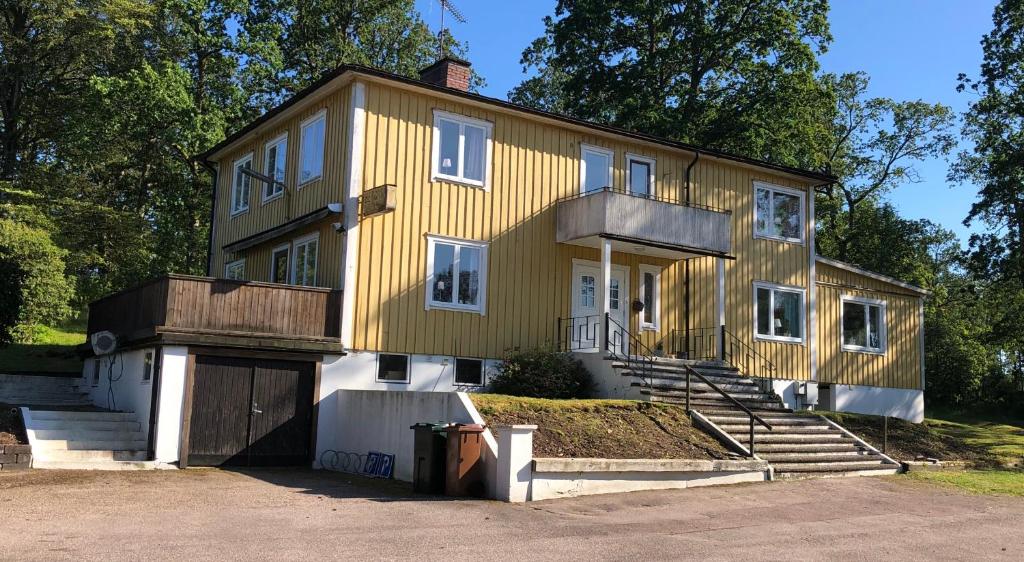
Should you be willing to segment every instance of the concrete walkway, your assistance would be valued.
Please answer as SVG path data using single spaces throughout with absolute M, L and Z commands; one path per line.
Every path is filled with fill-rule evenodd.
M 404 485 L 368 481 L 334 473 L 272 470 L 240 473 L 209 470 L 116 473 L 45 471 L 0 475 L 0 560 L 70 559 L 101 560 L 144 559 L 212 560 L 217 559 L 351 560 L 416 558 L 420 560 L 517 559 L 533 560 L 664 559 L 741 560 L 796 559 L 1021 559 L 1024 551 L 1024 503 L 1022 499 L 970 496 L 897 477 L 801 481 L 581 498 L 515 505 L 484 501 L 457 501 L 411 496 Z

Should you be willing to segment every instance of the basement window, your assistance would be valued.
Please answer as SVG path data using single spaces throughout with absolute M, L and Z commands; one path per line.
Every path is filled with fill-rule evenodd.
M 757 282 L 754 285 L 755 298 L 754 317 L 755 333 L 757 339 L 797 343 L 803 343 L 804 309 L 804 300 L 805 294 L 804 289 Z
M 485 382 L 483 361 L 478 359 L 457 358 L 455 366 L 455 384 L 466 386 L 483 386 Z
M 486 173 L 489 168 L 493 125 L 489 122 L 460 115 L 434 110 L 434 120 L 432 158 L 432 174 L 434 180 L 447 180 L 486 188 Z
M 154 352 L 150 350 L 145 352 L 143 361 L 142 384 L 148 384 L 152 380 L 154 365 Z
M 378 354 L 378 360 L 377 381 L 391 383 L 409 383 L 409 356 L 398 354 L 382 354 Z
M 844 295 L 842 299 L 842 346 L 844 351 L 875 353 L 884 353 L 886 337 L 885 312 L 886 306 L 884 301 Z

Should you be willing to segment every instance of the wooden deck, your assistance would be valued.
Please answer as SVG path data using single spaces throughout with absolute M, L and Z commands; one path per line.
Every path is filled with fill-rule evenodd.
M 179 275 L 167 275 L 134 288 L 107 296 L 90 304 L 88 333 L 107 330 L 116 334 L 122 344 L 159 339 L 166 343 L 184 343 L 279 349 L 293 349 L 297 351 L 340 351 L 341 290 Z

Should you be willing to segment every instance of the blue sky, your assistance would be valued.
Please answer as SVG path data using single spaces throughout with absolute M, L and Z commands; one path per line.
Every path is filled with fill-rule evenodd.
M 991 14 L 996 0 L 972 0 L 968 2 L 949 0 L 833 0 L 830 19 L 834 41 L 821 60 L 824 71 L 837 73 L 864 70 L 871 76 L 870 95 L 903 100 L 919 99 L 947 104 L 961 114 L 970 100 L 970 94 L 955 92 L 956 76 L 960 71 L 976 76 L 981 62 L 980 38 L 991 29 Z M 457 39 L 469 42 L 471 63 L 488 82 L 482 94 L 502 98 L 524 78 L 519 62 L 522 49 L 543 32 L 542 17 L 554 11 L 555 0 L 519 0 L 511 3 L 491 0 L 453 0 L 469 20 L 466 24 L 455 23 L 450 27 Z M 927 218 L 953 230 L 964 240 L 970 231 L 961 224 L 977 194 L 974 186 L 951 186 L 946 180 L 949 163 L 940 159 L 918 165 L 922 182 L 903 186 L 889 197 L 905 217 Z M 437 0 L 416 0 L 422 15 L 436 32 L 439 21 Z

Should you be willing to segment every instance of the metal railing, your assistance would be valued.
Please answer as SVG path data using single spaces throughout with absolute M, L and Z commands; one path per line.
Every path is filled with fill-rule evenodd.
M 694 328 L 687 330 L 673 329 L 670 333 L 670 352 L 676 356 L 694 360 L 718 360 L 726 362 L 737 369 L 743 374 L 756 380 L 763 391 L 774 392 L 773 383 L 776 376 L 776 367 L 770 360 L 727 330 L 725 326 L 715 327 Z
M 613 187 L 607 186 L 588 191 L 570 194 L 562 197 L 557 200 L 559 202 L 577 199 L 603 192 L 611 192 L 648 200 L 666 203 L 693 208 L 728 214 L 732 215 L 732 210 L 719 208 L 707 205 L 692 202 L 688 202 L 681 198 L 659 195 L 634 193 L 621 187 Z
M 772 426 L 736 399 L 724 391 L 689 365 L 684 365 L 686 373 L 686 384 L 685 388 L 686 404 L 686 411 L 691 411 L 690 403 L 691 389 L 691 377 L 695 376 L 699 379 L 706 385 L 722 396 L 734 406 L 739 408 L 748 416 L 749 424 L 749 429 L 748 452 L 750 457 L 755 457 L 755 421 L 769 430 L 772 430 Z

